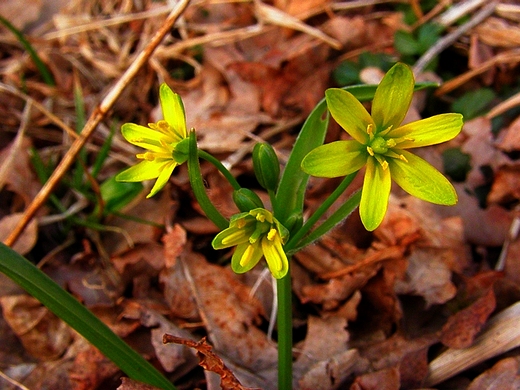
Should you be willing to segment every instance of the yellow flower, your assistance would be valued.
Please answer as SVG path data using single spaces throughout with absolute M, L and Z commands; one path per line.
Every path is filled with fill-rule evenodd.
M 214 239 L 212 243 L 214 249 L 222 249 L 235 246 L 237 247 L 232 257 L 231 265 L 234 272 L 239 273 L 247 272 L 255 266 L 264 255 L 270 271 L 275 278 L 279 279 L 285 276 L 289 268 L 288 260 L 283 248 L 283 244 L 288 240 L 289 233 L 286 228 L 282 225 L 273 217 L 272 213 L 262 208 L 257 208 L 247 212 L 241 213 L 232 217 L 228 228 L 219 233 Z
M 333 119 L 354 139 L 334 142 L 320 146 L 310 152 L 302 161 L 302 170 L 311 175 L 321 177 L 337 177 L 351 174 L 366 166 L 360 206 L 360 215 L 365 228 L 370 231 L 378 227 L 386 214 L 392 179 L 403 189 L 410 194 L 423 200 L 442 205 L 454 205 L 457 201 L 457 195 L 453 186 L 440 172 L 424 160 L 406 150 L 445 142 L 457 136 L 462 129 L 463 121 L 462 115 L 454 113 L 442 114 L 403 125 L 401 124 L 411 103 L 414 86 L 414 75 L 408 66 L 398 63 L 388 71 L 377 88 L 373 102 L 371 115 L 352 94 L 344 90 L 333 88 L 326 90 L 326 100 Z
M 159 96 L 164 119 L 154 123 L 150 123 L 147 127 L 131 123 L 124 124 L 121 129 L 123 137 L 132 144 L 144 148 L 145 152 L 137 154 L 136 157 L 142 161 L 117 175 L 115 180 L 123 182 L 138 182 L 153 179 L 157 179 L 151 191 L 147 196 L 148 198 L 154 195 L 165 186 L 176 166 L 185 162 L 188 156 L 187 150 L 187 133 L 184 107 L 180 96 L 172 91 L 164 82 L 160 87 Z

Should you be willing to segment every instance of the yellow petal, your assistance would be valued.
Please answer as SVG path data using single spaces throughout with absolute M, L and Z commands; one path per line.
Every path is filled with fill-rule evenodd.
M 387 209 L 391 186 L 391 182 L 390 169 L 384 169 L 380 163 L 376 159 L 371 157 L 367 162 L 367 166 L 365 174 L 359 210 L 362 223 L 368 231 L 373 231 L 378 227 L 384 218 Z

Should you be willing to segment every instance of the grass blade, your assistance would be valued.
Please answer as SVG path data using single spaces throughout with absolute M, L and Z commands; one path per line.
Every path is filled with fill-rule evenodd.
M 70 294 L 64 290 L 49 277 L 30 262 L 7 246 L 0 242 L 0 271 L 17 283 L 29 293 L 36 298 L 52 312 L 77 331 L 97 348 L 131 378 L 166 390 L 175 390 L 175 386 L 154 367 L 113 332 L 100 320 Z

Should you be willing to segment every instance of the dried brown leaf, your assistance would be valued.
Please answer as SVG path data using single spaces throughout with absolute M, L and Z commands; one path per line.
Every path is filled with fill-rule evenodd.
M 220 357 L 212 351 L 212 347 L 206 341 L 205 337 L 198 342 L 197 342 L 168 334 L 163 334 L 163 342 L 166 344 L 173 343 L 185 345 L 196 350 L 199 361 L 199 365 L 205 369 L 217 373 L 221 378 L 221 387 L 227 390 L 243 390 L 254 389 L 252 388 L 244 387 L 234 375 L 226 366 Z
M 389 368 L 370 373 L 357 377 L 352 385 L 351 384 L 350 390 L 400 390 L 400 378 L 399 371 L 397 367 L 392 367 L 394 368 Z
M 26 228 L 12 247 L 12 249 L 22 255 L 27 254 L 33 248 L 37 241 L 38 233 L 38 226 L 37 222 L 34 218 L 27 226 Z M 0 242 L 3 242 L 9 235 L 22 218 L 22 213 L 14 213 L 0 219 Z
M 97 388 L 104 381 L 111 378 L 121 370 L 96 348 L 90 346 L 90 348 L 80 352 L 75 356 L 74 363 L 70 371 L 70 380 L 74 385 L 74 390 L 88 390 Z
M 488 318 L 494 310 L 496 306 L 496 301 L 494 291 L 489 287 L 483 291 L 482 295 L 469 306 L 461 310 L 449 318 L 447 322 L 443 327 L 443 334 L 440 341 L 445 345 L 454 348 L 464 348 L 472 345 L 475 338 L 485 324 Z M 496 273 L 494 277 L 497 278 Z
M 157 387 L 139 382 L 129 378 L 125 377 L 121 378 L 121 385 L 115 390 L 160 390 Z
M 472 382 L 466 390 L 478 390 L 482 389 L 491 390 L 516 389 L 520 388 L 520 375 L 518 375 L 519 361 L 512 357 L 503 359 L 498 362 L 490 369 L 481 374 L 476 378 Z
M 72 337 L 71 330 L 66 324 L 53 314 L 36 299 L 27 295 L 18 295 L 14 296 L 6 296 L 0 297 L 0 304 L 2 307 L 4 318 L 16 334 L 29 354 L 41 360 L 52 360 L 57 358 L 62 355 L 69 345 Z

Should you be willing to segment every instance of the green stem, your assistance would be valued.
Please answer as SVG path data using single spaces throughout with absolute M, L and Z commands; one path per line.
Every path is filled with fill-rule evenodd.
M 292 292 L 290 270 L 282 279 L 277 279 L 277 290 L 278 312 L 277 320 L 278 330 L 278 390 L 292 390 L 292 327 Z
M 240 185 L 230 172 L 220 161 L 210 154 L 204 151 L 199 149 L 198 152 L 198 156 L 203 159 L 214 165 L 224 176 L 232 186 L 235 191 L 241 189 Z
M 318 227 L 313 231 L 304 239 L 299 242 L 298 246 L 292 249 L 293 252 L 296 252 L 315 241 L 325 234 L 331 230 L 338 224 L 342 221 L 359 206 L 361 198 L 361 190 L 358 190 L 343 204 L 325 221 Z
M 314 213 L 298 231 L 291 237 L 289 241 L 284 247 L 287 254 L 294 250 L 298 245 L 300 241 L 310 230 L 314 225 L 332 205 L 344 192 L 353 180 L 357 173 L 357 171 L 345 177 L 335 190 L 331 194 L 319 207 Z
M 226 229 L 229 225 L 229 221 L 218 211 L 209 198 L 205 189 L 198 159 L 199 154 L 198 153 L 195 131 L 192 130 L 189 137 L 189 146 L 188 169 L 189 178 L 192 189 L 197 201 L 208 218 L 220 229 Z

